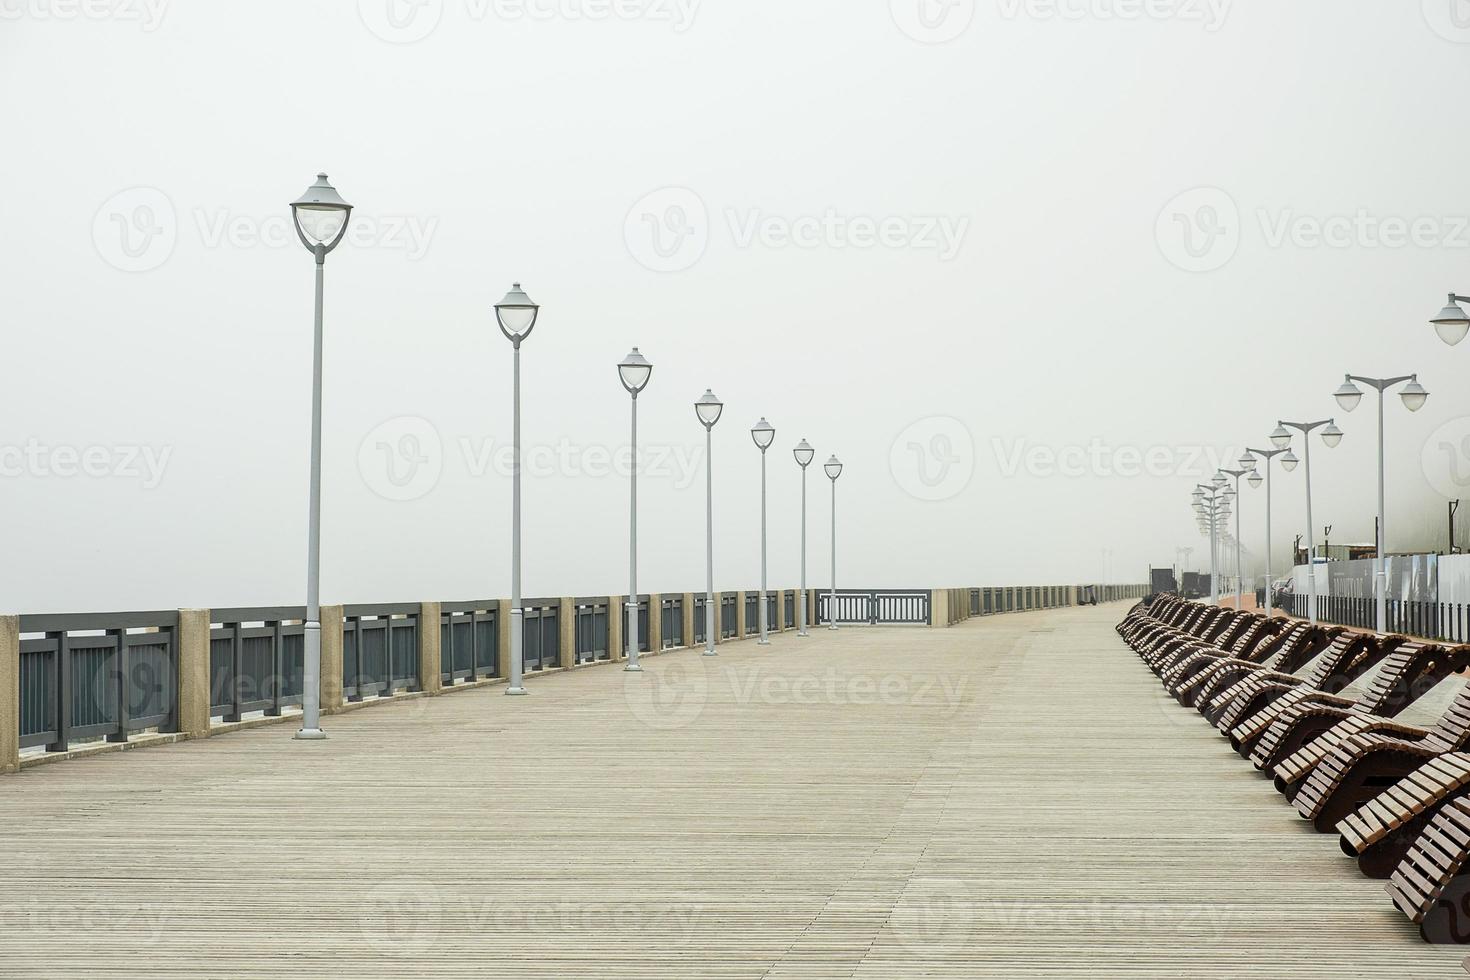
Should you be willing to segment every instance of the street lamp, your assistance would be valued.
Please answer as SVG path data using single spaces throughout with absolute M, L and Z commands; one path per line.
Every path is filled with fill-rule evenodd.
M 1443 342 L 1452 346 L 1461 342 L 1470 330 L 1470 318 L 1458 304 L 1462 302 L 1470 302 L 1470 298 L 1451 293 L 1446 307 L 1430 321 L 1435 328 L 1438 335 Z
M 1310 622 L 1317 623 L 1317 598 L 1318 594 L 1313 553 L 1315 549 L 1315 537 L 1312 510 L 1310 455 L 1310 434 L 1318 428 L 1322 429 L 1321 439 L 1328 448 L 1334 448 L 1341 442 L 1343 434 L 1332 419 L 1311 422 L 1301 422 L 1279 421 L 1277 432 L 1284 432 L 1291 429 L 1299 431 L 1303 438 L 1304 452 L 1303 456 L 1306 498 L 1306 515 L 1308 530 L 1308 580 L 1309 588 L 1308 617 Z M 1283 458 L 1283 465 L 1289 472 L 1296 465 Z M 1288 445 L 1291 438 L 1288 432 Z
M 1240 510 L 1238 498 L 1239 484 L 1240 477 L 1247 475 L 1253 471 L 1243 468 L 1238 469 L 1221 469 L 1220 474 L 1234 479 L 1234 485 L 1230 489 L 1227 499 L 1236 502 L 1235 517 L 1234 554 L 1235 560 L 1236 594 L 1236 606 L 1237 612 L 1243 608 L 1243 581 L 1241 569 L 1240 516 Z
M 523 684 L 523 618 L 521 583 L 521 479 L 522 463 L 521 440 L 520 347 L 536 325 L 539 308 L 522 289 L 520 283 L 514 283 L 512 288 L 495 308 L 497 321 L 502 332 L 513 345 L 513 415 L 512 514 L 511 623 L 510 676 L 505 695 L 524 696 L 527 692 Z
M 798 621 L 799 627 L 798 636 L 803 637 L 809 636 L 807 629 L 807 610 L 808 598 L 806 586 L 806 547 L 807 543 L 806 522 L 806 481 L 807 469 L 814 458 L 814 450 L 804 439 L 793 449 L 793 455 L 802 472 L 800 567 L 800 595 L 798 605 Z
M 775 431 L 763 416 L 751 431 L 752 439 L 761 452 L 761 571 L 759 613 L 760 635 L 758 645 L 769 645 L 768 632 L 767 587 L 767 510 L 766 455 L 768 449 L 774 441 Z
M 1192 494 L 1192 506 L 1196 513 L 1201 534 L 1209 536 L 1211 559 L 1211 604 L 1219 604 L 1219 535 L 1224 520 L 1229 514 L 1229 497 L 1234 494 L 1225 486 L 1227 479 L 1218 472 L 1210 483 L 1197 485 Z
M 1268 617 L 1273 614 L 1271 549 L 1272 543 L 1271 518 L 1271 460 L 1277 456 L 1289 457 L 1289 463 L 1285 458 L 1282 464 L 1294 469 L 1296 460 L 1288 448 L 1277 447 L 1269 450 L 1247 449 L 1245 454 L 1252 456 L 1249 467 L 1253 472 L 1249 480 L 1252 487 L 1259 487 L 1262 481 L 1261 475 L 1255 471 L 1257 457 L 1265 461 L 1266 512 L 1265 583 L 1265 613 Z M 1280 437 L 1280 432 L 1272 434 L 1273 445 Z M 1286 440 L 1289 444 L 1290 437 L 1288 432 Z M 1246 461 L 1246 456 L 1242 456 L 1242 462 Z
M 831 482 L 832 501 L 831 508 L 831 582 L 829 620 L 829 630 L 837 630 L 837 609 L 835 583 L 836 577 L 836 535 L 835 494 L 836 482 L 844 467 L 834 453 L 824 465 L 824 470 Z
M 1417 375 L 1401 376 L 1389 378 L 1371 378 L 1348 374 L 1342 384 L 1333 394 L 1344 411 L 1352 412 L 1361 401 L 1362 392 L 1353 382 L 1360 382 L 1376 389 L 1378 394 L 1378 526 L 1375 580 L 1376 629 L 1380 633 L 1387 633 L 1387 593 L 1386 570 L 1384 414 L 1385 392 L 1391 387 L 1404 384 L 1399 394 L 1404 405 L 1410 412 L 1417 412 L 1427 402 L 1428 392 L 1417 382 Z
M 339 245 L 346 232 L 352 208 L 329 183 L 326 173 L 319 173 L 316 181 L 291 206 L 294 226 L 301 242 L 316 257 L 315 294 L 307 571 L 307 606 L 304 624 L 302 724 L 294 738 L 305 740 L 319 740 L 326 737 L 320 726 L 321 639 L 320 614 L 320 541 L 324 267 L 326 255 Z
M 630 528 L 629 585 L 630 590 L 625 604 L 626 614 L 627 661 L 624 670 L 628 672 L 641 672 L 642 668 L 638 661 L 639 646 L 638 623 L 637 554 L 637 482 L 638 460 L 637 423 L 637 398 L 651 378 L 652 364 L 634 347 L 618 366 L 619 380 L 631 396 Z
M 712 430 L 722 414 L 723 403 L 708 389 L 694 404 L 697 417 L 706 430 L 707 514 L 707 585 L 706 608 L 706 645 L 705 656 L 716 656 L 715 635 L 715 601 L 712 552 L 713 546 L 712 471 Z

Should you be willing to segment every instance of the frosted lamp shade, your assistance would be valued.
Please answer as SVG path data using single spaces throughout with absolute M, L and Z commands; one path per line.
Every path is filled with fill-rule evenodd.
M 1344 411 L 1351 412 L 1357 407 L 1361 400 L 1363 393 L 1350 381 L 1345 381 L 1334 393 L 1334 397 L 1339 405 Z
M 1411 380 L 1401 391 L 1400 395 L 1404 405 L 1412 412 L 1416 412 L 1422 408 L 1427 401 L 1429 394 L 1416 380 Z
M 626 390 L 635 395 L 642 391 L 650 379 L 653 366 L 635 347 L 618 366 L 620 379 Z
M 805 468 L 814 460 L 814 449 L 808 444 L 806 440 L 802 440 L 793 451 L 794 458 L 800 467 Z
M 775 432 L 765 418 L 761 418 L 751 431 L 752 438 L 756 446 L 763 452 L 768 449 L 774 440 Z
M 724 404 L 716 397 L 712 390 L 708 390 L 695 403 L 695 410 L 700 422 L 707 428 L 711 428 L 717 423 L 721 416 Z
M 843 465 L 834 454 L 824 466 L 825 473 L 831 479 L 835 481 L 841 474 L 843 470 Z
M 539 308 L 522 289 L 520 283 L 515 283 L 512 288 L 495 308 L 498 322 L 503 333 L 514 342 L 519 342 L 527 337 L 536 324 Z
M 1330 423 L 1322 432 L 1322 439 L 1326 446 L 1333 449 L 1341 443 L 1343 436 L 1343 432 L 1334 423 Z

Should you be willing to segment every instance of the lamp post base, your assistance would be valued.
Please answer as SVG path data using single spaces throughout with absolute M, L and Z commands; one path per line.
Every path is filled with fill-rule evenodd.
M 640 664 L 630 663 L 623 668 L 624 672 L 643 672 L 643 668 Z
M 297 740 L 324 740 L 328 737 L 325 732 L 319 728 L 309 729 L 302 728 L 292 737 Z
M 505 695 L 510 696 L 525 696 L 529 694 L 528 690 L 523 687 L 510 687 L 505 690 Z
M 757 641 L 757 645 L 771 645 L 771 640 L 763 638 Z
M 809 637 L 810 633 L 804 629 L 799 631 L 796 635 L 799 637 Z
M 703 656 L 708 657 L 714 657 L 719 656 L 715 650 L 706 650 L 703 652 Z

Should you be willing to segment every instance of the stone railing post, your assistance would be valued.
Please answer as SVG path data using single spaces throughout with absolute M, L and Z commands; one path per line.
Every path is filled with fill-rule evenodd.
M 343 678 L 343 640 L 344 610 L 342 604 L 320 606 L 321 642 L 321 668 L 320 691 L 321 711 L 325 714 L 339 713 L 344 707 Z
M 947 590 L 937 589 L 931 592 L 930 615 L 930 627 L 935 628 L 945 628 L 949 627 Z
M 693 648 L 697 645 L 695 641 L 695 595 L 691 593 L 684 593 L 682 607 L 683 624 L 682 637 L 686 648 Z
M 511 650 L 511 632 L 512 606 L 509 599 L 498 599 L 496 623 L 497 627 L 497 668 L 494 676 L 499 679 L 508 679 L 510 674 Z
M 647 640 L 650 654 L 657 654 L 663 649 L 662 626 L 662 595 L 650 593 L 648 607 L 648 635 Z
M 740 640 L 744 639 L 746 635 L 746 592 L 741 590 L 736 592 L 735 615 L 735 639 Z
M 626 661 L 626 656 L 623 624 L 626 612 L 624 605 L 627 600 L 623 595 L 608 596 L 608 638 L 610 662 Z
M 192 739 L 210 735 L 210 621 L 211 611 L 206 609 L 184 609 L 179 611 L 177 640 L 176 717 L 178 731 Z
M 560 597 L 558 606 L 559 666 L 570 669 L 577 664 L 576 636 L 576 603 L 573 597 Z
M 418 622 L 418 670 L 420 690 L 431 696 L 437 695 L 442 691 L 441 608 L 440 602 L 421 602 Z
M 0 773 L 14 773 L 19 771 L 20 763 L 19 741 L 20 717 L 20 642 L 19 617 L 14 615 L 0 616 Z

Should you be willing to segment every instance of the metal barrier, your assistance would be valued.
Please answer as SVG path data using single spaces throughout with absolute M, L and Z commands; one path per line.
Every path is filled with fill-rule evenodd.
M 400 690 L 417 690 L 420 686 L 418 671 L 419 616 L 421 608 L 418 604 L 373 604 L 344 607 L 342 647 L 343 673 L 343 689 L 348 701 L 357 702 L 369 696 L 387 697 Z
M 931 592 L 927 590 L 840 590 L 834 595 L 828 591 L 819 594 L 817 621 L 819 625 L 833 623 L 833 601 L 835 597 L 835 620 L 836 624 L 901 625 L 924 625 L 931 621 Z
M 683 611 L 684 601 L 682 596 L 661 597 L 661 643 L 663 650 L 684 646 L 684 622 Z
M 304 651 L 304 607 L 215 610 L 211 612 L 210 647 L 210 713 L 228 722 L 238 722 L 244 713 L 259 710 L 270 716 L 280 716 L 283 706 L 301 704 Z
M 441 683 L 447 687 L 461 681 L 473 682 L 481 678 L 497 676 L 499 668 L 499 618 L 498 601 L 441 603 Z
M 574 633 L 575 638 L 574 661 L 579 664 L 593 663 L 612 659 L 612 653 L 609 648 L 609 598 L 605 597 L 577 598 L 574 603 L 575 628 Z

